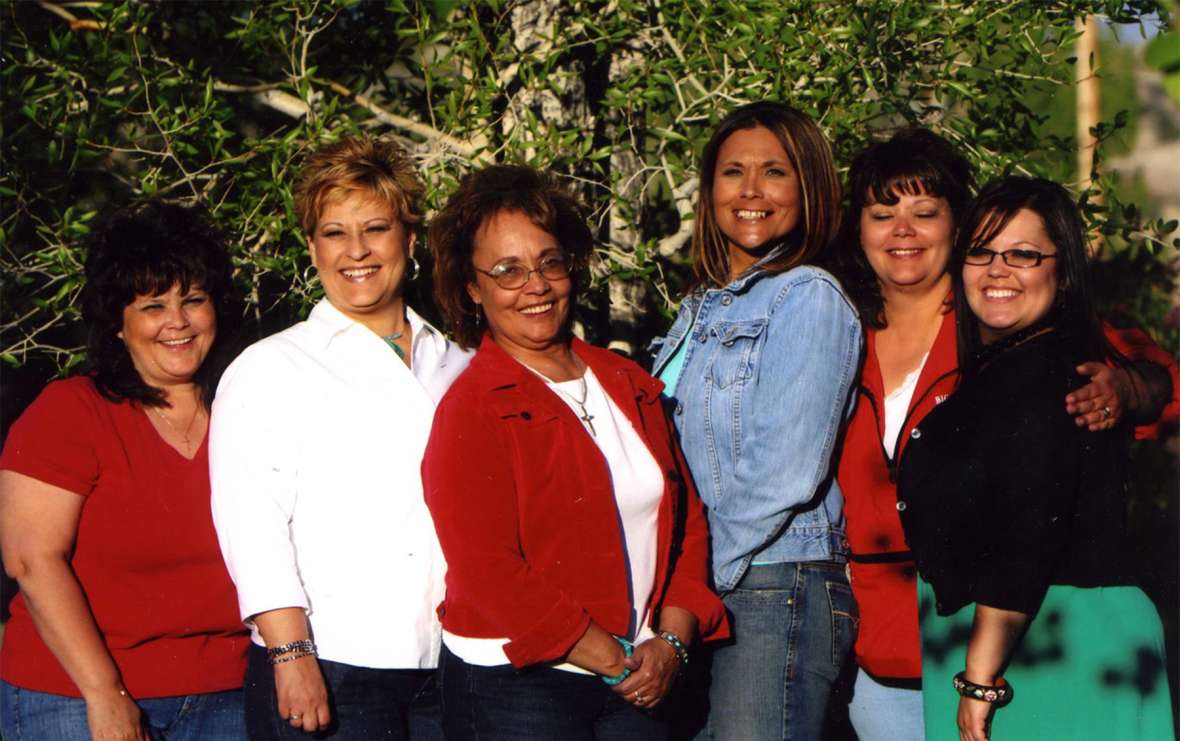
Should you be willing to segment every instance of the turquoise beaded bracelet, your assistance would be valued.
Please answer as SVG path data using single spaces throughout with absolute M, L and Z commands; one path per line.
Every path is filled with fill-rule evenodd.
M 689 657 L 687 649 L 676 633 L 669 631 L 663 631 L 658 634 L 658 637 L 668 643 L 674 649 L 675 653 L 679 660 L 681 669 L 688 666 Z
M 600 676 L 601 680 L 606 684 L 610 686 L 615 686 L 623 682 L 632 673 L 630 668 L 624 667 L 623 671 L 619 674 L 614 676 Z M 632 643 L 623 637 L 617 636 L 613 636 L 622 647 L 626 658 L 630 658 L 633 654 L 634 648 Z

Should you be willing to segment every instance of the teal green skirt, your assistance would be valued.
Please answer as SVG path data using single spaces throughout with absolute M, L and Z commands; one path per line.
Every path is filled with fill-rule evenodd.
M 1155 608 L 1145 594 L 1136 587 L 1081 588 L 1053 585 L 1004 674 L 1014 690 L 1014 701 L 994 714 L 991 736 L 993 741 L 1064 739 L 1106 741 L 1156 741 L 1174 738 L 1161 623 Z M 965 655 L 974 615 L 974 603 L 945 618 L 936 615 L 933 592 L 929 584 L 919 579 L 924 703 L 926 741 L 959 741 L 956 719 L 959 699 L 952 686 L 951 678 L 965 667 Z

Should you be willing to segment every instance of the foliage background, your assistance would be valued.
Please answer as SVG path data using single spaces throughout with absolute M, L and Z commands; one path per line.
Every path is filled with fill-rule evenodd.
M 346 134 L 370 132 L 397 137 L 413 152 L 428 183 L 428 214 L 439 206 L 463 172 L 482 163 L 513 160 L 551 168 L 569 177 L 589 203 L 600 242 L 592 290 L 579 318 L 587 339 L 635 354 L 664 327 L 684 286 L 697 154 L 715 121 L 736 104 L 762 98 L 780 98 L 810 113 L 828 133 L 842 166 L 868 141 L 909 123 L 929 126 L 958 144 L 976 164 L 979 181 L 1014 170 L 1073 181 L 1074 136 L 1058 111 L 1072 102 L 1074 20 L 1092 13 L 1118 23 L 1167 24 L 1170 9 L 1155 0 L 1028 0 L 1009 2 L 871 0 L 855 3 L 803 0 L 531 0 L 486 2 L 315 0 L 188 2 L 2 2 L 0 6 L 0 157 L 0 360 L 5 368 L 4 423 L 44 381 L 83 362 L 77 304 L 84 239 L 99 218 L 135 197 L 162 195 L 208 203 L 234 245 L 248 338 L 263 335 L 301 318 L 320 293 L 293 216 L 291 186 L 301 158 L 310 149 Z M 1165 322 L 1173 279 L 1165 260 L 1176 224 L 1145 216 L 1145 195 L 1120 185 L 1101 166 L 1108 148 L 1133 120 L 1133 109 L 1113 109 L 1099 126 L 1095 183 L 1078 194 L 1098 235 L 1108 314 L 1126 313 L 1175 352 L 1178 330 Z M 1175 516 L 1175 460 L 1153 448 L 1149 492 L 1145 508 Z M 1162 70 L 1176 72 L 1170 46 L 1154 55 Z M 413 303 L 432 314 L 422 280 Z

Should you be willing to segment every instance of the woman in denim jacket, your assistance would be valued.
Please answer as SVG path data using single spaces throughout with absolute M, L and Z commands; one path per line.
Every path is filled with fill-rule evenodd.
M 669 335 L 657 341 L 654 371 L 665 382 L 687 461 L 708 510 L 715 584 L 733 618 L 734 640 L 714 650 L 709 698 L 712 709 L 704 736 L 716 739 L 819 739 L 829 694 L 854 641 L 857 611 L 846 579 L 842 496 L 832 477 L 831 458 L 841 425 L 852 409 L 850 396 L 863 344 L 857 315 L 835 279 L 810 265 L 833 238 L 838 227 L 839 185 L 829 146 L 816 124 L 799 111 L 779 103 L 759 102 L 736 109 L 721 122 L 703 151 L 693 247 L 696 288 L 685 298 Z

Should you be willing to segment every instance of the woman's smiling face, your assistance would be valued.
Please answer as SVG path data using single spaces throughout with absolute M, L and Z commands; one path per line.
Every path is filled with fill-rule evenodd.
M 308 239 L 311 259 L 318 272 L 328 301 L 344 314 L 366 326 L 371 322 L 378 322 L 399 311 L 403 275 L 408 259 L 412 255 L 415 239 L 400 219 L 396 207 L 368 192 L 352 191 L 327 203 L 320 214 L 314 234 Z
M 735 131 L 719 146 L 712 189 L 713 216 L 728 245 L 732 279 L 766 254 L 769 248 L 793 231 L 801 221 L 802 195 L 799 177 L 779 139 L 770 129 L 760 126 Z
M 893 193 L 897 200 L 895 204 L 869 203 L 860 210 L 860 242 L 866 257 L 883 288 L 902 291 L 929 288 L 945 276 L 954 234 L 954 224 L 952 211 L 946 199 L 920 191 L 916 194 Z
M 964 265 L 962 274 L 965 296 L 972 311 L 980 322 L 980 337 L 986 343 L 991 343 L 1027 327 L 1047 315 L 1055 303 L 1058 291 L 1057 259 L 1043 259 L 1036 267 L 1012 268 L 997 253 L 988 265 Z M 1015 214 L 1004 227 L 988 244 L 975 245 L 999 253 L 1014 249 L 1035 252 L 1047 257 L 1056 255 L 1057 248 L 1050 239 L 1040 216 L 1032 210 L 1022 209 Z
M 520 352 L 540 351 L 566 341 L 572 289 L 572 278 L 545 279 L 537 269 L 546 258 L 562 255 L 561 246 L 556 237 L 537 226 L 525 213 L 518 211 L 500 211 L 488 218 L 475 233 L 471 263 L 477 268 L 474 280 L 467 286 L 468 294 L 475 303 L 481 307 L 494 341 L 515 357 Z M 525 284 L 515 289 L 503 289 L 486 273 L 500 265 L 512 263 L 531 271 Z

